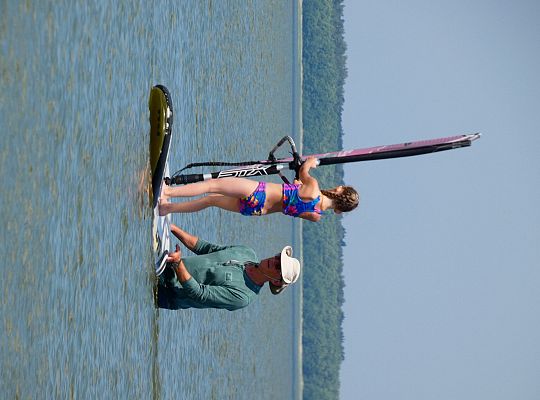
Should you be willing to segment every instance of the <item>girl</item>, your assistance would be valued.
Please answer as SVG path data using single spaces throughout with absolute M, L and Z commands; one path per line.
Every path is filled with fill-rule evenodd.
M 249 216 L 254 215 L 263 215 L 278 212 L 316 222 L 320 220 L 322 211 L 332 208 L 337 215 L 355 209 L 359 202 L 359 194 L 351 186 L 339 186 L 330 190 L 321 190 L 316 179 L 309 175 L 309 169 L 317 167 L 317 160 L 311 156 L 300 167 L 299 175 L 300 181 L 295 180 L 295 184 L 280 184 L 255 181 L 243 178 L 227 178 L 215 179 L 176 187 L 164 186 L 159 206 L 160 214 L 195 212 L 210 207 L 217 207 Z M 211 195 L 194 200 L 180 203 L 173 203 L 168 200 L 172 197 L 187 197 L 201 195 L 207 193 Z

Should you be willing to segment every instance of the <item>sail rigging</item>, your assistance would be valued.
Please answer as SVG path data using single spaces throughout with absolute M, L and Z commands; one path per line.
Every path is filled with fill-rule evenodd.
M 175 185 L 192 183 L 210 179 L 217 179 L 227 177 L 249 177 L 265 175 L 278 174 L 287 182 L 282 170 L 289 169 L 295 171 L 297 176 L 301 164 L 309 157 L 314 157 L 318 159 L 320 165 L 328 165 L 344 163 L 366 161 L 413 156 L 449 150 L 470 146 L 472 142 L 480 138 L 480 133 L 474 133 L 440 138 L 416 141 L 349 150 L 345 150 L 306 156 L 301 156 L 297 151 L 293 139 L 289 136 L 283 137 L 270 152 L 267 160 L 236 162 L 202 162 L 190 164 L 178 171 L 169 178 L 164 179 L 166 183 Z M 187 169 L 201 166 L 232 166 L 236 168 L 201 174 L 180 174 Z M 290 145 L 292 157 L 278 159 L 274 155 L 275 151 L 287 141 Z

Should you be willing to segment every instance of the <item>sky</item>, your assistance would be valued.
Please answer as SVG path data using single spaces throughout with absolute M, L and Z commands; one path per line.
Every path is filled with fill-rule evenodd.
M 373 1 L 345 0 L 344 13 L 348 76 L 346 81 L 343 120 L 345 150 L 477 132 L 483 137 L 466 148 L 417 157 L 345 164 L 345 181 L 361 191 L 360 207 L 343 218 L 346 231 L 344 254 L 345 303 L 344 308 L 345 359 L 341 371 L 341 399 L 397 400 L 540 399 L 540 90 L 540 0 Z

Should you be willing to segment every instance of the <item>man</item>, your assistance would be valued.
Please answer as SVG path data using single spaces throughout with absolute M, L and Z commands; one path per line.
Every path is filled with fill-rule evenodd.
M 269 283 L 270 289 L 273 294 L 278 294 L 290 284 L 296 282 L 300 274 L 300 262 L 292 257 L 292 247 L 287 246 L 276 256 L 259 261 L 257 256 L 251 248 L 244 246 L 221 246 L 212 244 L 186 232 L 175 225 L 171 223 L 171 232 L 189 249 L 197 255 L 182 258 L 180 248 L 176 244 L 176 251 L 167 258 L 168 266 L 159 278 L 158 287 L 158 307 L 167 309 L 196 308 L 215 308 L 226 309 L 230 311 L 239 309 L 247 306 L 255 299 L 265 282 Z

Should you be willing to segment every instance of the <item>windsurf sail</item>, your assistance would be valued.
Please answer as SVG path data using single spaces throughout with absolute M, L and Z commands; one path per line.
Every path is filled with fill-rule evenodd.
M 470 146 L 472 142 L 481 137 L 480 133 L 475 133 L 427 140 L 423 140 L 390 145 L 385 145 L 351 150 L 347 150 L 304 156 L 298 155 L 293 139 L 286 135 L 272 150 L 267 160 L 236 162 L 207 162 L 190 164 L 178 171 L 169 178 L 165 178 L 165 183 L 175 185 L 192 183 L 210 179 L 229 177 L 249 177 L 276 174 L 280 174 L 285 181 L 282 171 L 286 169 L 294 170 L 297 174 L 302 163 L 309 157 L 316 157 L 319 161 L 319 165 L 326 165 L 404 157 L 407 157 L 449 150 Z M 180 174 L 187 169 L 201 166 L 235 166 L 235 168 L 202 174 Z M 290 142 L 292 157 L 277 159 L 273 153 L 286 141 Z

